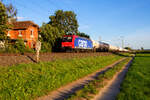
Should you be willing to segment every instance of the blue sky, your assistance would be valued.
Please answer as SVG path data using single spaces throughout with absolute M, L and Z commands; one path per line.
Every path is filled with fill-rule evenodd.
M 56 10 L 60 9 L 65 10 L 69 10 L 73 11 L 77 14 L 77 18 L 79 25 L 79 31 L 84 32 L 90 35 L 93 40 L 99 40 L 99 39 L 113 45 L 121 47 L 121 41 L 124 40 L 124 46 L 129 46 L 135 49 L 139 49 L 139 48 L 143 47 L 146 49 L 150 48 L 150 0 L 3 0 L 5 4 L 12 3 L 18 10 L 18 16 L 19 20 L 31 20 L 33 21 L 40 26 L 41 26 L 43 22 L 48 22 L 49 20 L 49 16 L 53 14 Z

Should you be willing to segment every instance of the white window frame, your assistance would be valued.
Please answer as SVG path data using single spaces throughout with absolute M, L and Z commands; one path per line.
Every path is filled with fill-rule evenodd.
M 34 38 L 34 33 L 33 35 L 34 31 L 32 28 L 31 31 L 30 37 L 33 38 Z
M 22 37 L 22 33 L 20 29 L 19 31 L 19 35 L 17 36 Z
M 7 36 L 10 37 L 11 36 L 9 30 Z

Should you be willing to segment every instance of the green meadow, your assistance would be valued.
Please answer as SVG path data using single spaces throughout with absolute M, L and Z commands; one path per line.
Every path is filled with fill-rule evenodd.
M 129 71 L 128 71 L 124 81 L 123 82 L 121 86 L 121 92 L 118 94 L 117 99 L 118 100 L 150 100 L 150 54 L 136 54 L 136 55 L 135 59 L 134 59 L 132 64 L 129 69 Z

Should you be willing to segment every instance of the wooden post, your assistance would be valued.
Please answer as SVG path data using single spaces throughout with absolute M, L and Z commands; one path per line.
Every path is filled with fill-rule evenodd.
M 42 42 L 38 41 L 37 40 L 35 48 L 36 50 L 36 62 L 39 62 L 39 53 L 41 49 L 41 43 Z

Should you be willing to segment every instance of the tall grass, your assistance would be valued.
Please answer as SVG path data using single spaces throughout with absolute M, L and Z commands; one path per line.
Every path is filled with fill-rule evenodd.
M 124 81 L 123 80 L 123 84 L 121 86 L 121 91 L 117 97 L 117 100 L 150 100 L 150 54 L 137 54 L 133 62 L 133 63 L 130 68 Z
M 48 62 L 36 64 L 20 64 L 15 66 L 9 67 L 4 67 L 0 68 L 0 100 L 27 100 L 35 98 L 39 96 L 41 96 L 66 84 L 73 81 L 85 76 L 116 61 L 120 59 L 122 57 L 115 55 L 112 55 L 108 56 L 102 56 L 92 57 L 80 58 L 82 59 L 77 58 L 65 60 L 59 60 L 52 62 Z

